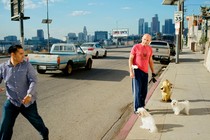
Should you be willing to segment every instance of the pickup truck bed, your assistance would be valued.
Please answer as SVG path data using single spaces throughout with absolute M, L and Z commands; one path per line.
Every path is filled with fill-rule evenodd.
M 168 42 L 164 41 L 158 41 L 160 40 L 154 41 L 155 40 L 151 41 L 150 46 L 152 47 L 153 53 L 153 59 L 156 60 L 160 60 L 160 62 L 161 62 L 165 61 L 170 62 L 170 47 Z

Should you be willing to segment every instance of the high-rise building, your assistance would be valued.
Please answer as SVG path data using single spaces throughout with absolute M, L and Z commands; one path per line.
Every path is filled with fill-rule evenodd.
M 87 30 L 86 26 L 84 26 L 83 31 L 84 36 L 84 40 L 87 41 Z
M 103 41 L 108 39 L 108 32 L 106 31 L 95 31 L 95 37 L 94 41 L 98 42 L 99 41 Z
M 162 33 L 167 34 L 174 34 L 175 32 L 175 28 L 173 22 L 172 24 L 172 19 L 165 19 L 165 21 L 164 32 Z
M 42 29 L 38 29 L 37 32 L 37 38 L 40 38 L 38 39 L 43 41 L 44 39 L 44 31 Z
M 76 33 L 68 33 L 67 38 L 66 36 L 67 43 L 73 43 L 77 42 L 77 38 Z
M 158 19 L 158 14 L 155 14 L 155 17 L 152 17 L 151 28 L 151 33 L 154 34 L 161 32 L 160 31 L 160 21 Z
M 139 19 L 138 28 L 138 33 L 139 35 L 143 35 L 144 33 L 144 19 L 142 18 Z
M 84 33 L 83 32 L 79 32 L 81 33 L 78 33 L 78 41 L 81 42 L 85 42 L 86 41 L 85 37 L 86 38 Z
M 144 25 L 144 33 L 151 33 L 149 31 L 149 27 L 148 22 L 145 22 Z

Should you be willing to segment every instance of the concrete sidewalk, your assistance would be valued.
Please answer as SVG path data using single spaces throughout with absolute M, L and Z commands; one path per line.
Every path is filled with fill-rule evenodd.
M 159 78 L 157 83 L 153 86 L 148 95 L 152 94 L 151 98 L 148 97 L 148 101 L 146 106 L 150 111 L 154 118 L 159 131 L 158 133 L 151 133 L 147 130 L 142 129 L 139 127 L 141 123 L 141 119 L 138 115 L 132 114 L 130 118 L 126 123 L 119 133 L 115 138 L 115 140 L 178 140 L 205 140 L 210 139 L 210 80 L 210 74 L 204 66 L 204 54 L 197 52 L 193 52 L 187 48 L 183 48 L 183 50 L 180 54 L 179 59 L 179 63 L 175 64 L 174 62 L 170 63 Z M 173 84 L 172 93 L 172 99 L 183 100 L 190 100 L 190 115 L 181 114 L 177 116 L 173 113 L 170 103 L 161 102 L 161 94 L 160 87 L 162 86 L 162 82 L 167 79 Z

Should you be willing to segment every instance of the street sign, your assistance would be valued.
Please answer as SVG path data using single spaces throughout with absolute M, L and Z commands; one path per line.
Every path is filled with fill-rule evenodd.
M 183 12 L 181 11 L 177 11 L 176 13 L 175 11 L 174 18 L 175 23 L 178 22 L 182 22 L 183 18 Z
M 11 2 L 11 20 L 18 21 L 20 17 L 19 16 L 20 13 L 24 13 L 24 0 L 10 0 Z

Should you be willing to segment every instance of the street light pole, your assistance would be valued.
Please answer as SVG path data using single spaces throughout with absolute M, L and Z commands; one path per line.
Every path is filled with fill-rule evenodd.
M 49 18 L 48 7 L 48 0 L 47 1 L 47 28 L 48 40 L 47 45 L 48 49 L 48 53 L 50 49 L 50 41 L 49 38 L 50 40 L 49 27 L 49 20 L 48 22 Z

